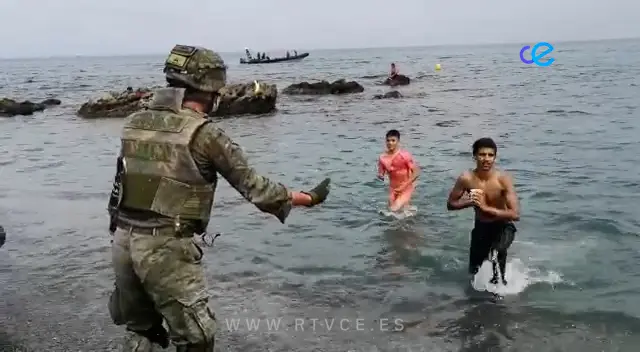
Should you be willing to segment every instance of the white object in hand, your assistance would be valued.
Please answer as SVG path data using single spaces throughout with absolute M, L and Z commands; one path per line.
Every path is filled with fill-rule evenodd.
M 480 195 L 483 193 L 482 189 L 470 189 L 470 191 L 469 192 L 471 196 Z

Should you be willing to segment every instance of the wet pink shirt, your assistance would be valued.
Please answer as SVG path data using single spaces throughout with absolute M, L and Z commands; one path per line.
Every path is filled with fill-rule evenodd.
M 400 186 L 410 180 L 410 171 L 415 169 L 415 162 L 411 154 L 402 148 L 393 154 L 381 154 L 378 163 L 378 176 L 384 176 L 385 173 L 389 174 L 390 184 L 391 188 L 394 189 Z

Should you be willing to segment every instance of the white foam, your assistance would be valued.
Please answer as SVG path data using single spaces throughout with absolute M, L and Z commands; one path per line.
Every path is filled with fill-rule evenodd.
M 487 291 L 501 296 L 512 295 L 516 295 L 522 292 L 529 286 L 536 283 L 543 282 L 555 284 L 563 281 L 559 273 L 551 271 L 544 273 L 538 270 L 529 268 L 518 258 L 515 258 L 506 263 L 506 273 L 505 277 L 507 281 L 507 286 L 503 285 L 499 279 L 497 284 L 492 284 L 489 282 L 493 276 L 492 262 L 485 260 L 478 272 L 474 277 L 472 283 L 473 288 L 478 291 Z
M 414 216 L 417 214 L 418 210 L 416 206 L 408 206 L 396 212 L 393 212 L 387 209 L 383 210 L 380 210 L 380 214 L 387 217 L 392 217 L 399 220 Z

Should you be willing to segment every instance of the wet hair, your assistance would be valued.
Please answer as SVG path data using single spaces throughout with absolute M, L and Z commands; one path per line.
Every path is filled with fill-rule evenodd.
M 472 147 L 472 151 L 473 155 L 476 155 L 479 150 L 483 148 L 488 148 L 493 149 L 495 154 L 497 154 L 497 146 L 493 139 L 486 137 L 477 140 L 473 143 Z
M 386 133 L 385 138 L 396 137 L 399 141 L 400 137 L 400 132 L 398 130 L 394 129 L 390 130 Z

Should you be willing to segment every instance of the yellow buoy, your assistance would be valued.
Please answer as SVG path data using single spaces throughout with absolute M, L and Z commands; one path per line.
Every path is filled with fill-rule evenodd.
M 435 70 L 437 71 L 441 70 L 441 63 L 440 65 L 439 63 L 435 65 Z

